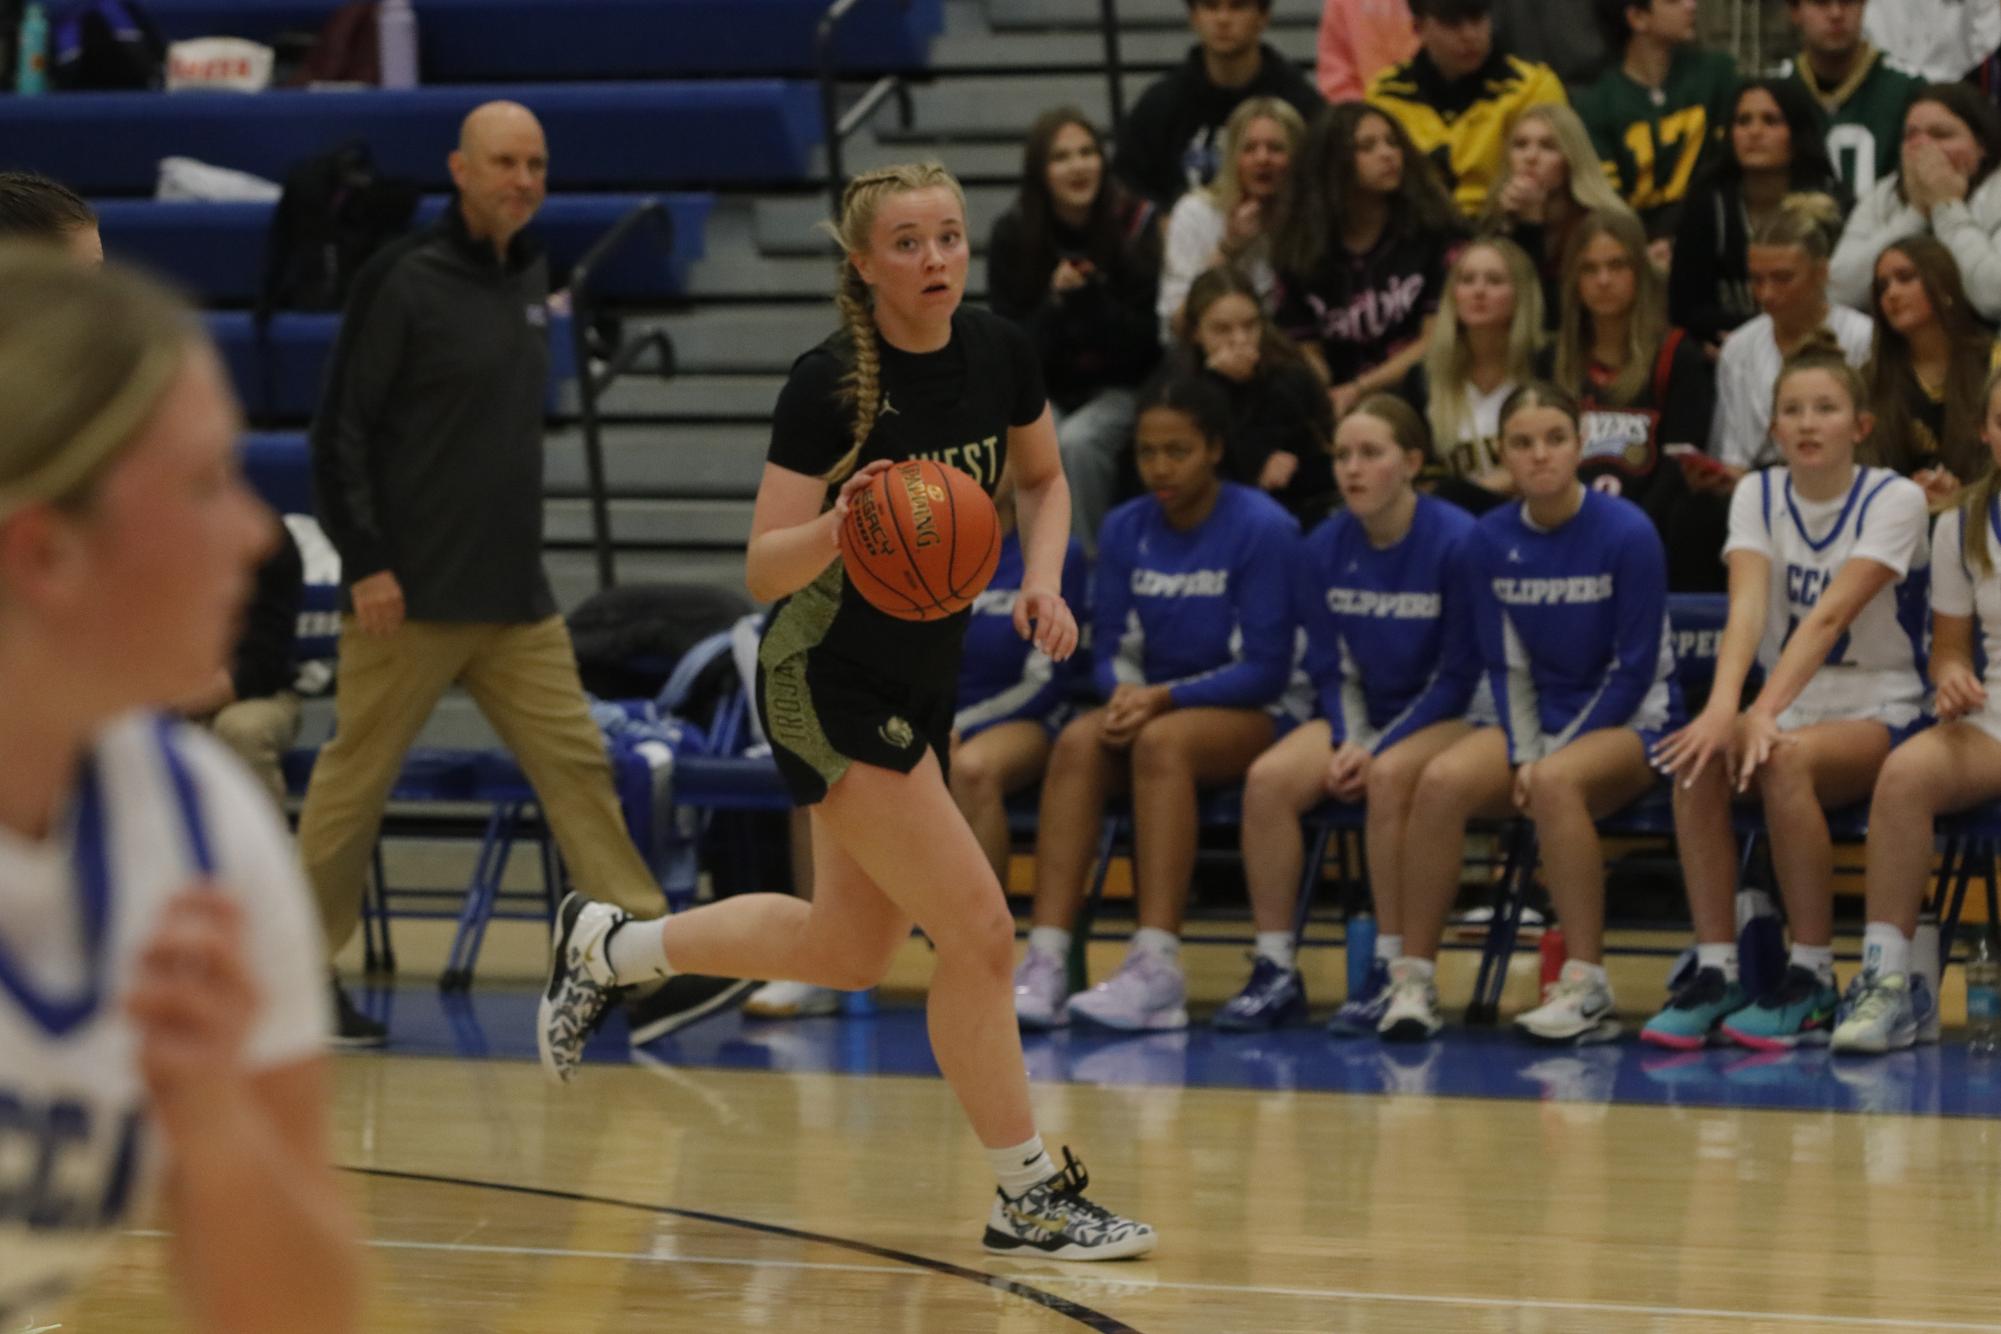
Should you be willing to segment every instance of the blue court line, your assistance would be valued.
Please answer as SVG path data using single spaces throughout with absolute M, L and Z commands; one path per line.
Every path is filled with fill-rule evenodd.
M 1180 1032 L 1129 1035 L 1077 1029 L 1024 1037 L 1030 1078 L 1045 1083 L 1434 1096 L 1967 1117 L 2001 1117 L 2001 1059 L 1973 1057 L 1958 1040 L 1881 1057 L 1835 1057 L 1824 1047 L 1768 1055 L 1728 1047 L 1678 1054 L 1634 1041 L 1579 1048 L 1535 1047 L 1504 1031 L 1450 1029 L 1435 1043 L 1398 1046 L 1367 1039 L 1336 1041 L 1316 1027 L 1224 1036 L 1203 1026 Z M 921 1007 L 896 1005 L 867 1016 L 756 1022 L 734 1012 L 713 1016 L 648 1046 L 647 1056 L 678 1068 L 937 1078 Z M 534 991 L 482 988 L 467 996 L 408 985 L 360 995 L 362 1007 L 391 1024 L 391 1053 L 482 1059 L 535 1060 Z M 586 1051 L 593 1064 L 632 1061 L 621 1018 L 614 1015 Z
M 454 1176 L 345 1165 L 344 1171 L 373 1178 L 455 1186 L 646 1212 L 838 1248 L 964 1280 L 1027 1300 L 1100 1334 L 1142 1334 L 1139 1330 L 1109 1315 L 1019 1281 L 943 1261 L 858 1240 L 708 1212 L 577 1192 L 479 1180 Z

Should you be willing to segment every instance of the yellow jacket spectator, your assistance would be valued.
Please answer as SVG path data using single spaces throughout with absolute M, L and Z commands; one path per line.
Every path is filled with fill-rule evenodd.
M 1368 100 L 1396 117 L 1418 150 L 1435 164 L 1463 214 L 1478 216 L 1504 166 L 1508 129 L 1519 112 L 1532 105 L 1567 102 L 1562 84 L 1551 70 L 1495 49 L 1490 0 L 1413 0 L 1411 7 L 1421 48 L 1415 57 L 1378 74 L 1370 83 Z

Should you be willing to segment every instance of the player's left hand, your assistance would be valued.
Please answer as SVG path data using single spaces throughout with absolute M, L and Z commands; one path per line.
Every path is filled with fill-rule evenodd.
M 244 1089 L 242 1054 L 261 999 L 247 963 L 243 911 L 234 900 L 212 888 L 195 887 L 182 892 L 166 904 L 153 935 L 141 951 L 124 1007 L 138 1028 L 138 1063 L 156 1114 L 169 1136 L 205 1124 L 207 1110 Z
M 1740 794 L 1748 791 L 1758 769 L 1766 763 L 1777 748 L 1783 745 L 1796 744 L 1797 738 L 1779 728 L 1775 716 L 1753 709 L 1745 713 L 1740 724 L 1737 790 Z
M 1525 814 L 1529 811 L 1530 804 L 1533 799 L 1534 761 L 1520 765 L 1515 769 L 1511 794 L 1512 804 L 1516 810 Z
M 1055 661 L 1064 661 L 1074 652 L 1079 637 L 1075 617 L 1059 593 L 1046 589 L 1023 588 L 1017 597 L 1013 611 L 1013 622 L 1017 633 Z

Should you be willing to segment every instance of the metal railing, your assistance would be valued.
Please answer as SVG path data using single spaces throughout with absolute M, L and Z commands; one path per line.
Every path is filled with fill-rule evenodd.
M 674 237 L 673 217 L 659 199 L 647 198 L 630 210 L 587 251 L 574 267 L 570 281 L 572 347 L 575 360 L 593 539 L 600 592 L 615 585 L 615 569 L 598 399 L 619 377 L 630 371 L 644 352 L 658 350 L 657 373 L 664 377 L 673 374 L 675 349 L 664 330 L 655 329 L 629 341 L 623 340 L 594 369 L 589 339 L 593 312 L 589 282 L 602 261 L 642 226 L 655 227 L 663 256 L 672 252 Z
M 1124 116 L 1124 102 L 1122 84 L 1122 65 L 1116 0 L 1100 0 L 1101 18 L 1105 71 L 1108 84 L 1108 99 L 1111 137 L 1116 142 L 1121 132 Z
M 887 74 L 876 80 L 844 115 L 840 111 L 835 49 L 836 34 L 841 22 L 862 0 L 833 0 L 816 29 L 815 45 L 832 217 L 838 217 L 847 178 L 844 165 L 843 143 L 871 120 L 882 104 L 893 96 L 897 101 L 901 126 L 907 130 L 912 126 L 914 112 L 908 86 L 902 74 Z M 898 0 L 906 9 L 910 0 Z

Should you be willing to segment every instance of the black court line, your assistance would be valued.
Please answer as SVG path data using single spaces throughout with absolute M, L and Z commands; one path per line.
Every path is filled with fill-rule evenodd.
M 1118 1319 L 1055 1294 L 1009 1278 L 862 1241 L 714 1213 L 570 1191 L 477 1180 L 453 1176 L 375 1168 L 347 1166 L 341 1170 L 375 1178 L 460 1186 L 573 1202 L 586 1203 L 676 1217 L 839 1248 L 965 1280 L 1033 1302 L 1100 1334 L 1142 1334 L 1139 1330 Z

